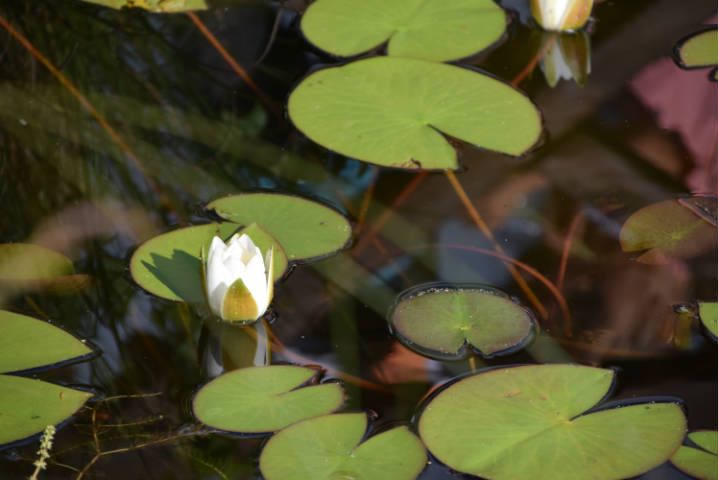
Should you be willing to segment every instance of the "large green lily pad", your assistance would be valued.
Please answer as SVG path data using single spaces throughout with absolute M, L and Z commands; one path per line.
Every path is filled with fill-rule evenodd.
M 0 375 L 0 432 L 0 445 L 22 439 L 41 432 L 47 425 L 55 425 L 76 413 L 93 394 L 64 387 L 38 380 L 8 375 Z
M 284 249 L 289 260 L 300 260 L 328 255 L 344 247 L 350 239 L 352 229 L 347 219 L 337 211 L 320 203 L 296 196 L 273 193 L 246 193 L 226 197 L 216 200 L 207 205 L 207 209 L 212 209 L 222 218 L 244 225 L 255 222 L 274 236 Z
M 697 68 L 708 67 L 718 65 L 718 28 L 713 27 L 703 31 L 694 33 L 681 40 L 676 46 L 674 51 L 674 55 L 679 65 L 684 68 Z
M 143 288 L 149 292 L 166 299 L 196 303 L 205 303 L 204 286 L 201 279 L 201 264 L 199 256 L 203 247 L 208 248 L 214 235 L 218 235 L 226 241 L 235 233 L 247 233 L 265 256 L 270 246 L 274 246 L 274 279 L 280 279 L 288 265 L 286 254 L 280 244 L 271 235 L 255 224 L 251 224 L 242 229 L 237 223 L 223 222 L 183 228 L 154 237 L 143 244 L 136 250 L 130 261 L 130 269 L 133 279 Z
M 695 445 L 682 445 L 670 460 L 677 468 L 686 473 L 702 480 L 718 480 L 718 432 L 705 430 L 703 431 L 695 431 L 686 436 Z
M 418 438 L 405 427 L 399 427 L 377 434 L 362 442 L 367 428 L 367 416 L 362 413 L 349 413 L 322 416 L 297 423 L 272 436 L 263 449 L 259 459 L 261 473 L 266 480 L 408 480 L 415 479 L 424 468 L 427 460 L 425 449 Z
M 529 99 L 508 85 L 480 73 L 460 67 L 420 60 L 394 57 L 374 57 L 331 68 L 322 69 L 306 77 L 289 96 L 288 109 L 290 118 L 305 135 L 325 147 L 345 155 L 378 165 L 411 169 L 454 169 L 458 167 L 457 152 L 442 133 L 481 147 L 517 156 L 536 144 L 542 129 L 539 113 Z
M 430 451 L 441 461 L 456 470 L 495 480 L 525 478 L 540 480 L 606 480 L 632 477 L 655 467 L 670 458 L 680 445 L 685 435 L 686 419 L 680 406 L 674 403 L 659 403 L 650 401 L 595 411 L 587 412 L 607 395 L 614 381 L 614 371 L 575 365 L 556 364 L 493 369 L 465 378 L 444 388 L 425 405 L 418 422 L 419 434 Z
M 718 341 L 718 302 L 698 302 L 698 312 L 701 322 L 712 335 L 714 340 Z
M 702 215 L 699 215 L 676 200 L 666 200 L 641 208 L 628 218 L 621 229 L 619 238 L 621 246 L 624 251 L 647 251 L 637 260 L 649 263 L 660 262 L 665 256 L 683 258 L 689 258 L 703 253 L 715 247 L 718 237 L 718 229 Z
M 332 54 L 345 57 L 357 55 L 375 48 L 388 41 L 387 53 L 392 56 L 417 58 L 442 62 L 467 57 L 487 47 L 501 38 L 506 26 L 506 15 L 496 3 L 490 0 L 453 0 L 450 5 L 440 0 L 368 0 L 360 2 L 349 0 L 318 0 L 311 4 L 302 17 L 301 29 L 306 38 L 316 46 Z
M 141 8 L 156 13 L 169 13 L 190 11 L 197 10 L 204 10 L 208 8 L 205 0 L 84 0 L 88 2 L 116 9 L 127 8 Z
M 534 328 L 534 322 L 530 312 L 513 301 L 502 292 L 487 287 L 467 286 L 448 287 L 433 284 L 415 288 L 401 295 L 390 313 L 390 324 L 397 335 L 407 346 L 425 355 L 438 358 L 462 357 L 466 350 L 465 345 L 471 345 L 481 354 L 488 357 L 497 354 L 513 352 L 527 343 Z
M 93 351 L 85 344 L 67 332 L 46 322 L 12 312 L 0 310 L 0 372 L 15 372 L 78 359 L 91 355 Z
M 300 420 L 330 413 L 339 409 L 344 400 L 344 391 L 338 383 L 303 386 L 317 377 L 319 372 L 315 369 L 296 366 L 280 365 L 243 368 L 226 373 L 213 380 L 200 389 L 193 399 L 193 410 L 196 417 L 203 423 L 211 427 L 227 431 L 243 433 L 263 433 L 276 431 Z

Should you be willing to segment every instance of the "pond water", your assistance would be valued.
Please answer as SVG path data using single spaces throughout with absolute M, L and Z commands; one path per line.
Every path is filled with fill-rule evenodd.
M 542 131 L 514 156 L 493 152 L 452 137 L 449 150 L 459 152 L 457 169 L 420 170 L 421 161 L 387 167 L 324 148 L 298 128 L 286 112 L 290 93 L 311 72 L 344 62 L 309 44 L 299 25 L 304 2 L 213 2 L 208 11 L 156 15 L 137 8 L 117 10 L 76 0 L 4 1 L 0 5 L 2 76 L 0 83 L 0 198 L 4 206 L 0 227 L 0 243 L 37 243 L 71 258 L 81 282 L 56 286 L 0 283 L 2 309 L 48 321 L 87 342 L 98 352 L 88 360 L 23 375 L 92 392 L 95 396 L 57 431 L 48 466 L 37 478 L 261 478 L 259 455 L 269 436 L 213 433 L 193 415 L 192 399 L 200 388 L 221 373 L 255 365 L 312 365 L 325 369 L 323 382 L 340 382 L 346 396 L 339 412 L 368 412 L 372 430 L 407 424 L 416 433 L 419 414 L 431 392 L 448 381 L 488 367 L 564 363 L 617 369 L 611 400 L 681 398 L 689 431 L 717 429 L 718 345 L 698 320 L 696 302 L 716 302 L 718 287 L 718 242 L 715 238 L 718 120 L 716 83 L 708 81 L 709 70 L 681 70 L 671 58 L 675 43 L 715 21 L 715 1 L 598 1 L 586 31 L 566 39 L 543 33 L 531 23 L 527 1 L 504 1 L 510 21 L 502 38 L 480 53 L 454 62 L 519 89 L 539 110 Z M 138 246 L 162 233 L 219 220 L 218 212 L 204 208 L 215 199 L 245 192 L 273 192 L 304 197 L 330 206 L 350 220 L 352 238 L 338 251 L 294 256 L 285 243 L 289 269 L 275 286 L 270 312 L 254 327 L 232 327 L 213 318 L 206 308 L 158 297 L 137 285 L 129 263 Z M 492 348 L 502 354 L 482 356 L 464 344 L 459 354 L 434 355 L 394 332 L 388 321 L 402 292 L 430 282 L 433 289 L 480 288 L 522 305 L 535 323 L 529 339 L 525 322 L 512 349 Z M 704 223 L 707 235 L 677 234 L 682 247 L 644 254 L 651 244 L 632 252 L 624 224 L 636 211 L 666 201 Z M 30 477 L 38 446 L 37 434 L 30 440 L 4 447 L 0 467 L 2 479 Z M 430 455 L 420 479 L 478 478 L 453 470 Z M 528 130 L 513 120 L 488 136 L 518 143 Z M 650 479 L 691 479 L 667 462 L 639 477 Z M 680 220 L 659 210 L 650 228 L 669 228 Z M 569 59 L 561 74 L 549 62 L 559 46 Z M 313 244 L 312 230 L 292 227 L 287 244 L 300 237 Z M 362 117 L 361 108 L 348 101 L 342 114 L 351 120 Z M 338 470 L 331 478 L 369 478 Z M 380 146 L 386 130 L 375 127 L 373 140 Z

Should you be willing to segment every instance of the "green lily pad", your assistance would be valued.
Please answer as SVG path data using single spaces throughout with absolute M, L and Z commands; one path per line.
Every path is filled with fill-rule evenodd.
M 677 450 L 685 435 L 686 419 L 680 406 L 674 403 L 657 403 L 653 401 L 638 404 L 622 405 L 586 412 L 606 396 L 614 382 L 614 371 L 575 365 L 556 364 L 492 369 L 463 379 L 444 388 L 425 405 L 418 422 L 419 434 L 428 448 L 441 462 L 459 471 L 494 480 L 525 478 L 540 480 L 601 480 L 629 478 L 662 464 Z
M 706 431 L 694 431 L 688 435 L 688 439 L 695 444 L 695 446 L 683 445 L 679 449 L 671 458 L 671 462 L 680 470 L 690 475 L 703 480 L 718 480 L 718 432 L 705 430 Z
M 20 440 L 41 432 L 47 425 L 56 425 L 77 412 L 93 394 L 64 387 L 38 380 L 8 375 L 0 375 L 0 432 L 0 445 Z
M 78 359 L 93 354 L 92 349 L 67 332 L 44 321 L 6 311 L 0 310 L 0 372 L 15 372 Z
M 266 480 L 282 480 L 290 478 L 294 480 L 414 480 L 424 468 L 427 460 L 425 449 L 418 438 L 405 427 L 399 427 L 377 434 L 362 442 L 367 428 L 367 416 L 362 413 L 349 413 L 322 416 L 297 423 L 281 431 L 270 438 L 261 453 L 259 461 L 261 473 Z
M 42 290 L 43 292 L 63 295 L 76 293 L 89 286 L 90 280 L 89 275 L 75 274 L 72 260 L 59 253 L 39 245 L 22 243 L 0 244 L 0 294 L 4 293 L 11 294 L 29 290 Z
M 406 345 L 422 354 L 441 359 L 462 357 L 466 351 L 465 345 L 472 346 L 485 357 L 516 351 L 528 342 L 534 328 L 534 321 L 530 312 L 513 301 L 504 293 L 492 288 L 474 286 L 452 287 L 433 284 L 420 286 L 400 295 L 390 314 L 390 323 L 395 333 Z
M 154 13 L 166 13 L 181 12 L 197 10 L 207 10 L 207 5 L 205 0 L 83 0 L 87 2 L 100 5 L 116 9 L 127 8 L 141 8 Z
M 140 246 L 133 255 L 130 261 L 130 271 L 135 282 L 149 292 L 163 298 L 194 303 L 202 303 L 206 301 L 201 276 L 200 252 L 203 247 L 208 248 L 214 235 L 218 235 L 226 241 L 235 233 L 247 233 L 265 256 L 270 246 L 274 245 L 274 279 L 280 279 L 288 265 L 286 254 L 280 244 L 268 233 L 258 226 L 253 224 L 242 229 L 235 223 L 223 222 L 183 228 L 154 237 Z
M 289 260 L 300 260 L 328 255 L 340 249 L 346 245 L 350 237 L 352 229 L 347 219 L 337 211 L 320 203 L 296 196 L 273 193 L 247 193 L 222 198 L 209 203 L 206 208 L 213 210 L 222 218 L 244 225 L 255 222 L 274 236 L 284 249 Z
M 508 85 L 480 73 L 455 66 L 414 59 L 391 57 L 373 57 L 337 67 L 321 69 L 305 78 L 289 96 L 288 114 L 298 129 L 320 145 L 345 155 L 378 165 L 411 169 L 454 169 L 458 167 L 457 152 L 442 134 L 448 135 L 484 148 L 518 156 L 537 142 L 542 129 L 539 113 L 529 99 Z
M 664 256 L 683 258 L 689 258 L 703 253 L 715 247 L 718 237 L 718 229 L 702 215 L 699 215 L 676 200 L 666 200 L 641 208 L 628 218 L 621 229 L 619 238 L 621 246 L 624 251 L 641 251 L 648 250 L 637 260 L 649 263 L 660 262 Z
M 713 27 L 703 31 L 694 33 L 679 41 L 674 50 L 674 56 L 677 62 L 681 67 L 690 69 L 708 67 L 718 65 L 718 28 Z
M 487 47 L 501 38 L 506 26 L 506 15 L 498 5 L 490 0 L 454 0 L 448 9 L 446 3 L 438 0 L 368 0 L 357 3 L 351 0 L 318 0 L 310 5 L 301 20 L 301 29 L 307 40 L 323 50 L 335 55 L 345 57 L 358 55 L 388 42 L 387 53 L 392 56 L 407 57 L 443 62 L 467 57 Z
M 698 302 L 698 313 L 701 321 L 708 331 L 711 333 L 714 340 L 718 341 L 718 302 Z
M 344 400 L 344 392 L 341 386 L 335 382 L 301 387 L 319 376 L 317 369 L 296 366 L 280 365 L 274 366 L 248 367 L 223 374 L 207 384 L 198 391 L 193 400 L 193 411 L 198 420 L 211 427 L 231 432 L 259 434 L 279 430 L 297 421 L 333 412 L 341 406 Z

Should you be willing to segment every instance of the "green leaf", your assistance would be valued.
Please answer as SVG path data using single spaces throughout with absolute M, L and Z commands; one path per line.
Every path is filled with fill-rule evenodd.
M 698 311 L 701 322 L 712 335 L 714 340 L 718 341 L 718 302 L 699 302 L 698 305 L 699 311 Z
M 205 0 L 83 0 L 87 2 L 100 5 L 116 9 L 136 7 L 144 9 L 154 13 L 169 13 L 190 11 L 197 10 L 207 10 L 207 5 Z
M 214 235 L 218 235 L 226 241 L 235 233 L 247 233 L 264 256 L 271 245 L 274 245 L 274 278 L 279 280 L 285 271 L 288 264 L 286 255 L 280 244 L 268 233 L 256 225 L 250 225 L 243 229 L 235 223 L 223 222 L 183 228 L 154 237 L 140 246 L 133 255 L 130 261 L 130 271 L 134 280 L 147 291 L 158 296 L 172 300 L 199 303 L 205 303 L 204 286 L 201 279 L 201 264 L 199 256 L 202 248 L 208 248 Z
M 419 419 L 419 434 L 431 452 L 441 461 L 456 470 L 495 480 L 525 478 L 540 480 L 597 480 L 620 479 L 635 476 L 664 462 L 677 450 L 685 434 L 686 421 L 680 405 L 650 402 L 591 412 L 585 412 L 606 396 L 614 381 L 614 371 L 574 365 L 557 364 L 493 369 L 465 378 L 445 388 L 426 404 Z
M 362 413 L 328 415 L 303 421 L 289 427 L 272 436 L 263 449 L 259 459 L 261 473 L 266 480 L 359 480 L 414 480 L 424 468 L 427 459 L 424 447 L 416 436 L 405 427 L 398 427 L 375 435 L 360 444 L 366 432 L 367 417 Z
M 318 0 L 310 5 L 301 20 L 301 29 L 307 40 L 323 50 L 338 56 L 354 56 L 375 48 L 388 41 L 387 52 L 392 56 L 417 58 L 441 62 L 465 58 L 487 47 L 501 38 L 506 26 L 506 16 L 502 9 L 491 0 L 453 0 L 450 5 L 438 0 L 367 0 L 360 2 L 349 0 Z
M 13 372 L 65 362 L 92 354 L 92 350 L 82 342 L 63 330 L 44 321 L 6 311 L 0 310 L 0 372 Z
M 222 218 L 244 225 L 255 222 L 274 236 L 284 249 L 289 260 L 297 260 L 323 256 L 333 253 L 346 245 L 351 235 L 351 226 L 345 217 L 335 210 L 320 203 L 296 196 L 272 193 L 247 193 L 222 198 L 209 203 L 206 208 L 213 210 Z
M 676 200 L 667 200 L 646 206 L 637 211 L 626 220 L 620 232 L 619 238 L 621 246 L 624 251 L 639 251 L 648 250 L 637 260 L 649 263 L 660 262 L 664 256 L 683 258 L 690 258 L 701 254 L 713 248 L 718 240 L 718 231 L 713 224 Z
M 17 441 L 41 432 L 46 426 L 58 424 L 75 413 L 93 394 L 64 387 L 38 380 L 6 375 L 0 375 L 0 435 L 0 444 Z
M 410 347 L 425 355 L 440 358 L 462 357 L 465 352 L 464 346 L 468 344 L 474 347 L 484 356 L 512 352 L 526 344 L 533 330 L 534 322 L 529 311 L 512 301 L 508 296 L 497 290 L 484 287 L 447 287 L 434 284 L 413 289 L 400 296 L 390 315 L 390 323 L 400 339 Z
M 38 245 L 19 243 L 0 244 L 0 281 L 17 281 L 47 279 L 57 277 L 71 275 L 75 272 L 72 261 L 63 255 Z
M 338 383 L 330 383 L 300 387 L 318 376 L 317 369 L 295 366 L 281 365 L 277 366 L 248 367 L 223 374 L 202 387 L 193 399 L 193 411 L 198 420 L 211 427 L 227 431 L 246 433 L 263 433 L 276 431 L 300 420 L 333 412 L 341 406 L 344 400 L 344 391 Z
M 681 40 L 676 46 L 674 51 L 674 55 L 679 65 L 684 68 L 698 68 L 718 65 L 718 28 L 712 27 L 710 29 L 694 33 Z
M 520 155 L 537 142 L 542 129 L 539 113 L 529 99 L 508 85 L 480 73 L 455 66 L 419 60 L 393 57 L 375 57 L 315 72 L 303 80 L 290 95 L 288 106 L 289 116 L 298 128 L 311 139 L 325 147 L 345 155 L 378 165 L 411 169 L 455 169 L 458 165 L 456 151 L 442 134 L 449 135 L 481 147 L 513 155 Z
M 696 431 L 689 434 L 688 437 L 697 447 L 686 445 L 681 446 L 671 459 L 671 462 L 680 470 L 690 475 L 703 480 L 718 480 L 718 432 L 705 430 L 706 431 Z

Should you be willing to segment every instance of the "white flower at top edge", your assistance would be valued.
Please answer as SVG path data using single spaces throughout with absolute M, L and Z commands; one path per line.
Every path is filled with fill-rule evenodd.
M 234 234 L 226 245 L 217 235 L 213 238 L 206 256 L 202 255 L 206 296 L 211 311 L 222 319 L 232 321 L 253 321 L 261 317 L 268 307 L 273 295 L 273 247 L 268 250 L 266 259 L 262 258 L 261 252 L 247 234 Z
M 533 16 L 540 26 L 546 30 L 556 31 L 577 30 L 584 26 L 587 21 L 592 9 L 593 4 L 593 0 L 531 0 L 531 8 Z

